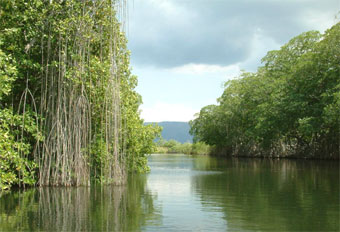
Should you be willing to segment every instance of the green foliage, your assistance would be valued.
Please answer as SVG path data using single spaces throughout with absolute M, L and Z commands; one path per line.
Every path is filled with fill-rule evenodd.
M 339 158 L 340 128 L 339 124 L 340 110 L 339 104 L 340 64 L 339 55 L 340 24 L 338 23 L 321 36 L 318 32 L 313 31 L 301 34 L 291 40 L 279 50 L 269 52 L 262 60 L 264 66 L 260 67 L 256 73 L 243 72 L 239 78 L 227 82 L 223 95 L 218 99 L 219 105 L 205 106 L 200 112 L 197 119 L 190 122 L 192 135 L 196 141 L 203 141 L 210 145 L 215 145 L 215 153 L 238 156 L 294 156 L 332 158 Z
M 203 142 L 195 142 L 197 143 L 193 143 L 192 146 L 191 150 L 191 154 L 204 155 L 205 155 L 209 154 L 211 150 L 211 146 L 210 146 Z
M 33 185 L 36 181 L 35 177 L 36 165 L 31 154 L 33 149 L 34 141 L 40 141 L 42 137 L 37 127 L 33 114 L 29 109 L 23 114 L 14 114 L 12 108 L 5 108 L 6 104 L 1 100 L 10 95 L 13 87 L 13 84 L 17 77 L 17 71 L 15 62 L 10 55 L 6 55 L 0 48 L 0 129 L 0 190 L 9 189 L 13 185 Z M 0 36 L 0 46 L 2 39 Z
M 4 96 L 8 96 L 10 92 L 12 87 L 12 83 L 15 81 L 17 72 L 14 62 L 11 56 L 5 54 L 0 48 L 0 101 L 3 97 Z M 0 46 L 1 44 L 1 38 L 0 36 Z
M 128 170 L 132 172 L 145 172 L 149 171 L 149 167 L 147 165 L 147 154 L 150 154 L 154 152 L 156 148 L 153 140 L 160 135 L 161 128 L 154 125 L 143 125 L 143 121 L 137 118 L 133 121 L 134 118 L 129 119 L 132 120 L 127 124 L 128 128 L 126 149 L 127 149 L 128 161 L 127 159 Z
M 0 2 L 0 106 L 1 120 L 0 129 L 1 137 L 0 146 L 2 158 L 1 179 L 2 189 L 15 185 L 39 183 L 41 185 L 72 185 L 88 184 L 91 177 L 102 182 L 109 182 L 119 175 L 123 181 L 126 171 L 144 171 L 148 169 L 146 155 L 154 151 L 153 139 L 160 133 L 160 128 L 152 125 L 144 126 L 139 114 L 139 106 L 142 102 L 139 94 L 134 91 L 137 84 L 137 77 L 130 74 L 129 53 L 126 46 L 127 40 L 116 17 L 115 6 L 120 1 L 79 1 L 5 0 Z
M 33 149 L 30 140 L 38 141 L 42 139 L 38 131 L 38 129 L 32 116 L 28 113 L 21 115 L 13 114 L 10 109 L 0 110 L 0 190 L 9 189 L 13 185 L 31 185 L 35 184 L 36 180 L 35 176 L 37 165 L 33 160 L 31 154 Z M 25 136 L 19 137 L 22 132 Z
M 210 146 L 202 142 L 190 143 L 183 143 L 183 144 L 175 140 L 171 140 L 165 141 L 167 140 L 159 139 L 156 144 L 157 146 L 156 152 L 161 154 L 166 153 L 178 153 L 187 154 L 200 155 L 204 155 L 209 154 L 210 150 Z

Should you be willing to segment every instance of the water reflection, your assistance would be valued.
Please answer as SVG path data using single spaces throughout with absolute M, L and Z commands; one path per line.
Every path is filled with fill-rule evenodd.
M 145 187 L 146 181 L 146 175 L 131 177 L 128 186 L 105 186 L 70 188 L 51 188 L 31 189 L 23 191 L 12 192 L 1 197 L 0 200 L 0 231 L 32 231 L 36 230 L 53 231 L 139 231 L 144 226 L 160 219 L 160 210 L 155 207 L 153 203 L 155 196 L 151 195 Z
M 215 173 L 214 171 L 204 170 L 195 170 L 193 161 L 194 157 L 185 155 L 175 154 L 167 155 L 161 154 L 163 155 L 152 155 L 149 159 L 149 163 L 151 168 L 151 172 L 148 177 L 148 188 L 152 192 L 158 195 L 157 199 L 155 203 L 161 206 L 162 212 L 162 220 L 159 226 L 155 227 L 147 227 L 146 231 L 226 231 L 226 224 L 222 213 L 217 211 L 205 210 L 201 203 L 200 199 L 193 193 L 195 193 L 192 187 L 192 176 L 208 175 L 212 172 Z
M 338 162 L 316 161 L 285 160 L 251 159 L 222 159 L 202 157 L 194 160 L 194 167 L 199 170 L 221 170 L 220 174 L 192 176 L 192 186 L 206 208 L 213 208 L 220 207 L 224 214 L 229 230 L 254 230 L 307 231 L 339 231 L 339 166 Z
M 115 187 L 111 186 L 94 186 L 90 188 L 51 188 L 31 189 L 24 191 L 13 191 L 0 197 L 0 231 L 143 231 L 291 231 L 339 231 L 339 163 L 320 161 L 253 159 L 225 159 L 203 156 L 170 155 L 152 155 L 149 160 L 151 174 L 131 176 L 126 186 Z

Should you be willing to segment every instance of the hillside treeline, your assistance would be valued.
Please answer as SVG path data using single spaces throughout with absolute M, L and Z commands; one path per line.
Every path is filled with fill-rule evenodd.
M 160 131 L 157 127 L 145 126 L 139 116 L 138 109 L 142 99 L 134 90 L 137 84 L 137 78 L 131 74 L 129 66 L 129 52 L 126 47 L 126 38 L 117 18 L 124 19 L 126 4 L 125 0 L 70 0 L 64 1 L 26 0 L 1 0 L 0 5 L 0 189 L 6 189 L 13 185 L 25 186 L 29 185 L 52 186 L 88 185 L 93 181 L 120 184 L 124 183 L 127 172 L 147 169 L 145 154 L 152 152 L 154 136 Z
M 196 119 L 190 122 L 191 126 L 191 132 L 194 136 L 196 141 L 202 141 L 215 147 L 214 154 L 230 156 L 295 157 L 314 158 L 325 158 L 338 159 L 340 151 L 340 22 L 322 34 L 316 31 L 310 31 L 302 34 L 292 39 L 279 50 L 270 51 L 262 60 L 263 66 L 259 67 L 257 72 L 244 72 L 236 79 L 226 82 L 224 92 L 218 100 L 218 105 L 210 105 L 202 108 Z

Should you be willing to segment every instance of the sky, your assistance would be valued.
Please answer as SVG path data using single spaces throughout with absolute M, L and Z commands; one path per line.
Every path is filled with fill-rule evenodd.
M 249 71 L 256 71 L 261 64 L 261 60 L 268 51 L 278 49 L 292 38 L 305 31 L 316 30 L 323 32 L 339 21 L 340 0 L 131 0 L 129 4 L 128 29 L 127 28 L 128 48 L 131 52 L 131 61 L 132 73 L 138 76 L 138 84 L 136 91 L 142 96 L 141 115 L 145 122 L 176 121 L 191 121 L 203 106 L 216 103 L 216 99 L 223 93 L 223 85 L 226 81 L 237 77 L 242 70 Z

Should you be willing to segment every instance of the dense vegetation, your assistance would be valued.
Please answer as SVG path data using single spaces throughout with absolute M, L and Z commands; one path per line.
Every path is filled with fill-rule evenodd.
M 197 118 L 191 122 L 191 133 L 195 136 L 194 140 L 204 142 L 215 147 L 214 153 L 229 156 L 270 156 L 316 158 L 329 158 L 338 159 L 340 151 L 340 44 L 340 23 L 338 23 L 322 35 L 316 31 L 306 32 L 292 39 L 279 50 L 270 51 L 262 60 L 263 64 L 255 73 L 243 72 L 239 78 L 226 82 L 223 95 L 218 99 L 218 105 L 210 105 L 202 108 Z
M 202 142 L 191 143 L 187 142 L 185 143 L 181 143 L 177 141 L 172 139 L 168 140 L 161 139 L 156 142 L 156 152 L 159 153 L 163 154 L 174 153 L 188 154 L 197 155 L 205 155 L 209 154 L 211 149 L 210 146 Z
M 20 0 L 1 0 L 0 5 L 0 189 L 6 189 L 13 185 L 23 186 L 36 184 L 41 186 L 50 185 L 58 186 L 81 185 L 89 185 L 91 181 L 120 184 L 125 181 L 127 171 L 144 171 L 147 167 L 145 154 L 152 152 L 154 138 L 159 132 L 159 128 L 150 125 L 145 127 L 137 112 L 142 99 L 134 90 L 137 84 L 137 78 L 130 73 L 129 64 L 129 53 L 126 47 L 126 38 L 116 17 L 124 18 L 126 3 L 122 0 L 102 0 L 96 1 L 84 0 L 52 1 L 34 0 L 30 1 Z

